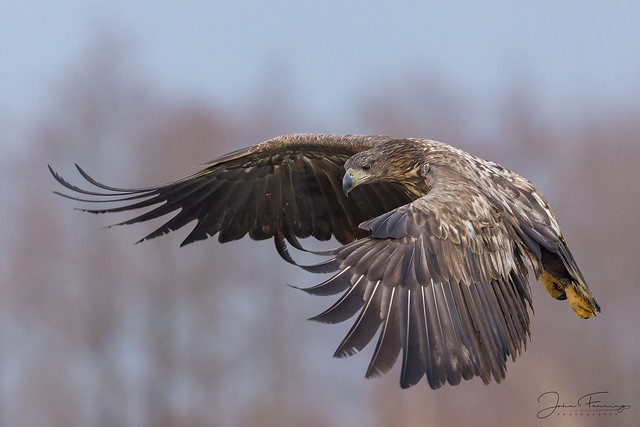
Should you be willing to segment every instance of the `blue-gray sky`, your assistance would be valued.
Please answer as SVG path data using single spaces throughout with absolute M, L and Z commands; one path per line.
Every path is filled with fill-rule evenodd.
M 596 108 L 609 105 L 630 106 L 640 99 L 640 2 L 628 1 L 545 0 L 516 2 L 504 0 L 476 1 L 349 1 L 327 0 L 320 2 L 280 0 L 162 2 L 154 1 L 28 1 L 0 3 L 0 113 L 24 121 L 50 99 L 54 85 L 83 56 L 101 32 L 114 35 L 125 42 L 136 74 L 170 96 L 193 98 L 231 110 L 251 99 L 252 94 L 267 87 L 274 74 L 282 72 L 288 80 L 294 106 L 301 106 L 307 114 L 329 122 L 341 122 L 353 106 L 351 101 L 377 88 L 396 84 L 407 78 L 438 76 L 470 101 L 491 107 L 517 84 L 525 83 L 549 114 L 591 104 Z
M 546 390 L 559 389 L 567 400 L 595 390 L 609 390 L 614 403 L 637 405 L 637 316 L 635 279 L 639 274 L 632 249 L 639 239 L 628 212 L 637 212 L 637 151 L 623 145 L 638 138 L 634 127 L 602 119 L 604 126 L 572 156 L 544 145 L 539 159 L 521 158 L 538 153 L 517 147 L 516 154 L 488 157 L 531 177 L 553 204 L 576 257 L 603 308 L 603 318 L 583 323 L 565 305 L 550 300 L 541 286 L 532 285 L 537 316 L 532 318 L 533 342 L 517 365 L 510 364 L 507 382 L 485 388 L 480 381 L 425 394 L 427 383 L 403 393 L 397 386 L 399 366 L 377 384 L 361 380 L 372 346 L 362 356 L 336 361 L 329 356 L 351 324 L 328 326 L 301 320 L 327 307 L 329 302 L 287 290 L 283 283 L 310 287 L 317 279 L 281 261 L 270 242 L 205 243 L 178 248 L 186 229 L 157 241 L 129 248 L 146 228 L 95 229 L 118 220 L 81 215 L 49 190 L 59 190 L 44 164 L 49 161 L 77 183 L 82 179 L 71 169 L 75 160 L 109 183 L 126 186 L 152 184 L 150 172 L 162 173 L 156 183 L 188 173 L 190 166 L 224 153 L 215 140 L 207 154 L 168 147 L 174 141 L 137 147 L 126 138 L 144 128 L 144 122 L 127 134 L 125 110 L 105 115 L 110 132 L 93 142 L 81 123 L 68 123 L 84 104 L 57 117 L 53 107 L 75 105 L 55 97 L 67 93 L 73 76 L 104 37 L 124 45 L 124 71 L 161 94 L 152 100 L 192 99 L 215 108 L 204 112 L 242 112 L 254 102 L 259 113 L 275 101 L 260 94 L 285 94 L 283 117 L 293 116 L 278 131 L 377 132 L 357 116 L 362 103 L 383 93 L 411 97 L 412 81 L 426 79 L 455 93 L 456 108 L 484 113 L 485 120 L 498 122 L 510 95 L 522 91 L 534 99 L 534 112 L 549 120 L 590 117 L 584 110 L 640 113 L 640 2 L 608 0 L 464 1 L 266 1 L 188 2 L 140 1 L 0 0 L 0 149 L 27 146 L 23 156 L 2 155 L 0 186 L 3 243 L 0 247 L 0 338 L 4 352 L 0 366 L 0 425 L 46 425 L 54 415 L 89 426 L 123 418 L 125 426 L 152 424 L 153 416 L 221 413 L 240 425 L 247 408 L 260 412 L 263 401 L 286 414 L 293 400 L 346 424 L 373 422 L 373 406 L 385 402 L 382 413 L 425 414 L 423 419 L 439 425 L 471 413 L 483 424 L 536 422 L 536 397 Z M 551 145 L 574 141 L 592 128 L 576 126 L 569 138 L 558 137 L 550 125 Z M 218 133 L 216 118 L 203 126 L 203 135 Z M 616 419 L 631 423 L 638 412 L 626 413 Z M 615 149 L 592 143 L 602 135 Z M 424 134 L 411 136 L 436 137 L 427 125 Z M 538 132 L 523 139 L 535 144 Z M 185 153 L 180 169 L 175 154 Z M 115 138 L 119 148 L 106 150 Z M 581 167 L 564 169 L 566 161 Z M 45 133 L 50 116 L 53 132 Z M 580 365 L 568 356 L 578 354 Z

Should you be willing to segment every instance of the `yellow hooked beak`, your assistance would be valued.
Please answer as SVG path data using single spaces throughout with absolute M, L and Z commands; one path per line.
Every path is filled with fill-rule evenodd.
M 349 168 L 345 173 L 343 177 L 342 184 L 344 194 L 348 196 L 348 193 L 354 188 L 370 177 L 371 175 L 364 171 L 359 169 L 355 170 Z

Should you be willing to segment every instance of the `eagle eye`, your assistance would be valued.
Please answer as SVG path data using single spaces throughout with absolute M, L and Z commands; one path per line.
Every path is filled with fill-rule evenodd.
M 366 164 L 362 166 L 362 170 L 365 171 L 365 172 L 370 170 L 370 165 L 368 164 Z

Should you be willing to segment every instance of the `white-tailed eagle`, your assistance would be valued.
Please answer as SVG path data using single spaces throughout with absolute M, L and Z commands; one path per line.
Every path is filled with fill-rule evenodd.
M 63 196 L 83 202 L 117 202 L 117 206 L 85 210 L 94 214 L 148 208 L 144 213 L 120 224 L 142 222 L 175 212 L 174 216 L 142 240 L 160 236 L 196 220 L 195 226 L 182 245 L 217 235 L 221 243 L 247 236 L 257 240 L 273 238 L 280 256 L 293 264 L 285 243 L 304 251 L 297 238 L 313 237 L 322 241 L 334 237 L 343 246 L 316 254 L 328 256 L 326 262 L 302 267 L 311 272 L 335 273 L 328 281 L 304 290 L 313 295 L 343 294 L 336 303 L 312 319 L 329 323 L 343 322 L 357 314 L 354 324 L 335 352 L 336 357 L 350 356 L 364 348 L 378 334 L 377 343 L 365 376 L 370 377 L 386 373 L 402 353 L 401 387 L 414 386 L 425 374 L 432 389 L 480 376 L 485 383 L 504 379 L 507 359 L 520 354 L 529 334 L 528 306 L 532 306 L 527 273 L 530 268 L 554 299 L 566 299 L 579 318 L 593 317 L 600 311 L 564 239 L 556 219 L 546 200 L 528 180 L 492 162 L 486 161 L 443 143 L 431 140 L 367 136 L 300 134 L 281 136 L 223 156 L 211 162 L 202 171 L 162 186 L 130 189 L 107 186 L 95 180 L 78 167 L 80 174 L 98 190 L 85 190 L 70 184 L 51 169 L 53 176 L 68 189 L 89 197 Z

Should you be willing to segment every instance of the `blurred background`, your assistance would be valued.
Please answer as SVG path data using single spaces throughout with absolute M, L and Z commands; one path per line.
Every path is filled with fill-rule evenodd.
M 63 1 L 51 2 L 0 2 L 0 306 L 0 426 L 119 426 L 534 425 L 634 425 L 640 417 L 640 295 L 639 286 L 640 138 L 640 3 L 630 1 L 586 2 L 582 0 L 522 2 L 494 1 L 239 1 L 235 2 Z M 72 210 L 79 205 L 51 194 L 60 188 L 47 172 L 47 162 L 76 184 L 82 182 L 73 166 L 75 161 L 100 180 L 120 187 L 159 184 L 195 171 L 199 163 L 277 135 L 296 132 L 383 134 L 439 139 L 499 163 L 533 180 L 553 206 L 572 251 L 603 310 L 599 317 L 585 321 L 577 318 L 566 303 L 553 300 L 533 281 L 532 339 L 502 383 L 484 386 L 479 379 L 434 391 L 424 382 L 408 390 L 399 389 L 399 365 L 382 379 L 363 379 L 373 345 L 348 360 L 330 357 L 350 325 L 323 325 L 304 320 L 330 306 L 331 299 L 310 296 L 284 285 L 308 286 L 322 279 L 281 262 L 271 241 L 219 244 L 213 239 L 178 248 L 189 228 L 139 245 L 133 244 L 158 224 L 101 229 L 126 217 L 97 217 Z M 557 415 L 538 420 L 540 394 L 555 390 L 568 405 L 589 392 L 607 391 L 603 403 L 632 405 L 621 414 Z

